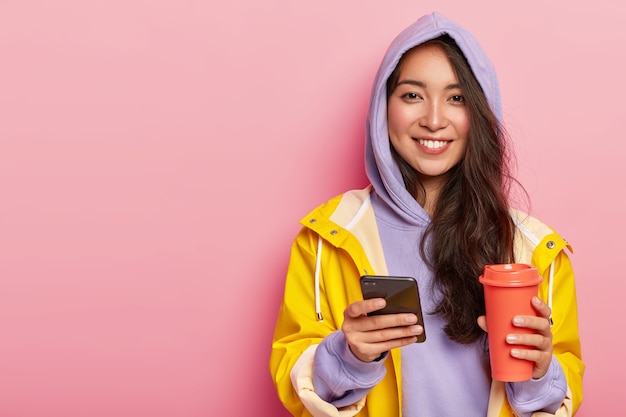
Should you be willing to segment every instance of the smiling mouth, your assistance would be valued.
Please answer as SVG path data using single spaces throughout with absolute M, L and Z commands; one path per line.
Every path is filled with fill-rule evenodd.
M 444 147 L 448 145 L 449 141 L 443 140 L 429 140 L 418 138 L 417 140 L 419 144 L 430 149 L 439 149 Z

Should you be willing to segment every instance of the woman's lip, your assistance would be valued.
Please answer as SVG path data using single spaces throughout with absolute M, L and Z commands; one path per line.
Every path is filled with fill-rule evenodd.
M 446 151 L 452 142 L 452 140 L 432 138 L 426 138 L 422 137 L 420 138 L 416 138 L 414 139 L 422 150 L 426 153 L 431 154 L 439 154 Z

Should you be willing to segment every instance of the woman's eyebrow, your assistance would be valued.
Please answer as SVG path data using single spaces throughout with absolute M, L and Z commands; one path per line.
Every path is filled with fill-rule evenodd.
M 408 79 L 398 81 L 397 86 L 405 84 L 412 85 L 414 85 L 422 88 L 426 88 L 426 84 L 424 82 L 416 80 Z M 462 88 L 461 87 L 459 83 L 454 83 L 446 86 L 445 87 L 446 90 L 458 89 Z
M 408 79 L 404 79 L 406 80 L 402 80 L 397 83 L 397 86 L 404 84 L 414 85 L 420 87 L 425 88 L 426 86 L 426 84 L 420 81 Z

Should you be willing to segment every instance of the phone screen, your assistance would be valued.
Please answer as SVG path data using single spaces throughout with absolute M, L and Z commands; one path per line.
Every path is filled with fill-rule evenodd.
M 361 276 L 360 282 L 364 299 L 379 298 L 385 298 L 387 305 L 382 309 L 370 313 L 367 315 L 376 315 L 406 313 L 412 313 L 417 315 L 418 323 L 424 327 L 417 283 L 415 279 L 411 277 L 385 276 L 369 276 Z M 424 332 L 418 338 L 417 342 L 424 342 L 426 337 Z

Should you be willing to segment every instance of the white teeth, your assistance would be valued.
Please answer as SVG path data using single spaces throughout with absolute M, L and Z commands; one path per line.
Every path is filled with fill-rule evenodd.
M 418 142 L 422 145 L 427 147 L 430 149 L 436 149 L 444 147 L 447 143 L 447 141 L 434 140 L 430 140 L 418 139 Z

